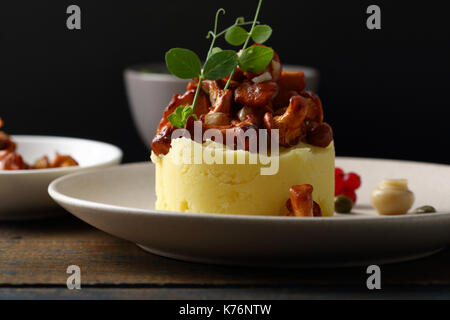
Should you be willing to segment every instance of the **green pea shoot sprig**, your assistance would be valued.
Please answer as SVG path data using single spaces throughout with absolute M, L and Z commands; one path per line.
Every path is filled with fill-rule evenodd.
M 203 67 L 200 59 L 196 53 L 188 49 L 178 48 L 173 48 L 168 51 L 165 56 L 166 64 L 169 71 L 178 78 L 185 79 L 191 79 L 198 78 L 198 84 L 193 101 L 192 105 L 178 107 L 168 118 L 172 125 L 179 128 L 184 128 L 187 118 L 192 115 L 197 120 L 195 116 L 194 111 L 203 80 L 217 80 L 230 76 L 224 88 L 228 88 L 238 65 L 244 71 L 254 73 L 262 72 L 272 60 L 274 53 L 272 49 L 264 46 L 257 46 L 247 47 L 251 38 L 256 43 L 262 44 L 270 38 L 272 31 L 271 26 L 259 24 L 258 17 L 262 2 L 262 0 L 259 0 L 255 16 L 252 21 L 247 21 L 242 17 L 237 18 L 234 24 L 222 31 L 218 32 L 218 21 L 220 14 L 225 14 L 225 10 L 222 8 L 217 11 L 215 16 L 214 29 L 209 31 L 206 38 L 212 40 Z M 216 40 L 224 36 L 227 43 L 233 46 L 242 46 L 240 56 L 236 50 L 223 50 L 219 47 L 215 47 Z M 243 26 L 252 25 L 249 32 Z

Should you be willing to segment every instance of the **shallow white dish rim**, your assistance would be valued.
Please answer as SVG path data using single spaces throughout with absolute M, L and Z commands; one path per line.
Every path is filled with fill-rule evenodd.
M 72 141 L 85 142 L 98 144 L 110 148 L 116 153 L 108 159 L 103 161 L 100 161 L 94 164 L 87 165 L 83 165 L 68 167 L 60 168 L 38 169 L 16 170 L 0 170 L 0 175 L 14 175 L 37 174 L 45 174 L 51 172 L 75 172 L 81 169 L 89 169 L 98 167 L 100 165 L 111 165 L 116 163 L 118 159 L 122 159 L 123 153 L 121 149 L 115 145 L 104 142 L 88 139 L 78 138 L 72 137 L 52 136 L 30 135 L 11 135 L 12 140 L 14 141 L 17 139 L 22 140 L 54 140 L 52 141 L 59 140 L 67 142 Z M 72 156 L 76 159 L 76 155 L 70 155 Z M 35 142 L 39 144 L 39 141 Z
M 48 190 L 51 197 L 58 201 L 65 202 L 70 202 L 77 206 L 86 208 L 99 207 L 113 211 L 122 212 L 126 210 L 128 214 L 149 215 L 164 215 L 168 217 L 179 216 L 181 215 L 195 219 L 204 219 L 213 218 L 226 220 L 227 219 L 240 220 L 265 221 L 297 223 L 307 222 L 308 223 L 322 223 L 326 221 L 339 221 L 344 222 L 357 219 L 360 221 L 372 221 L 375 219 L 379 221 L 405 219 L 414 219 L 419 222 L 422 219 L 430 219 L 431 215 L 437 217 L 450 214 L 450 212 L 438 212 L 430 214 L 413 214 L 411 213 L 403 215 L 363 215 L 341 214 L 330 217 L 312 217 L 304 218 L 280 216 L 250 215 L 213 213 L 198 213 L 184 212 L 168 211 L 153 209 L 143 209 L 102 203 L 88 200 L 84 200 L 62 194 L 57 191 L 57 187 L 60 182 L 75 176 L 86 174 L 86 172 L 80 172 L 63 176 L 55 180 L 49 185 Z M 339 159 L 345 160 L 356 159 L 370 161 L 372 160 L 405 163 L 435 165 L 436 166 L 448 167 L 448 165 L 442 164 L 413 161 L 400 160 L 356 157 L 339 157 Z M 152 162 L 136 162 L 97 170 L 113 170 L 125 166 L 136 166 L 147 165 L 152 166 Z

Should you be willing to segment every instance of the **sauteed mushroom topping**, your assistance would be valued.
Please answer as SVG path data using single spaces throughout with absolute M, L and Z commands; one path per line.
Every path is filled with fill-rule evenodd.
M 202 122 L 202 131 L 210 128 L 219 129 L 225 135 L 227 130 L 243 132 L 248 128 L 273 130 L 278 128 L 280 146 L 291 147 L 301 141 L 319 147 L 327 147 L 333 139 L 332 127 L 323 122 L 323 113 L 322 104 L 318 96 L 311 92 L 305 91 L 305 80 L 304 73 L 300 71 L 283 71 L 279 56 L 274 52 L 272 60 L 263 71 L 254 73 L 241 70 L 238 65 L 230 81 L 228 76 L 218 80 L 202 80 L 194 110 L 195 118 Z M 188 85 L 184 94 L 174 96 L 165 110 L 152 143 L 152 150 L 157 155 L 166 154 L 170 151 L 171 135 L 176 127 L 171 123 L 168 117 L 179 107 L 192 105 L 200 79 L 195 77 Z M 186 121 L 182 126 L 193 131 L 193 124 L 187 125 Z M 265 47 L 259 43 L 253 46 Z M 225 89 L 228 81 L 230 85 Z

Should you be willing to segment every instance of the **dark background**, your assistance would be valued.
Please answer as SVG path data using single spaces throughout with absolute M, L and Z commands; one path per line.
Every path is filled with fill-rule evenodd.
M 5 131 L 14 134 L 35 134 L 75 136 L 112 142 L 125 151 L 125 161 L 142 161 L 148 159 L 149 150 L 138 137 L 129 112 L 121 73 L 125 67 L 137 63 L 162 61 L 166 50 L 172 47 L 187 47 L 204 55 L 209 44 L 205 37 L 212 24 L 217 7 L 224 7 L 228 14 L 221 20 L 224 26 L 230 24 L 238 16 L 252 17 L 258 0 L 198 1 L 108 1 L 104 0 L 40 1 L 3 1 L 0 8 L 0 115 L 6 122 Z M 274 33 L 268 44 L 275 48 L 283 62 L 313 66 L 321 71 L 320 95 L 324 104 L 326 121 L 334 127 L 337 155 L 395 158 L 450 163 L 447 153 L 449 133 L 450 53 L 449 45 L 450 23 L 444 1 L 428 1 L 415 4 L 408 1 L 298 1 L 264 0 L 260 20 L 272 26 Z M 71 4 L 80 5 L 82 12 L 82 31 L 71 31 L 66 28 L 66 7 Z M 382 30 L 369 31 L 366 27 L 366 7 L 377 3 L 382 9 Z

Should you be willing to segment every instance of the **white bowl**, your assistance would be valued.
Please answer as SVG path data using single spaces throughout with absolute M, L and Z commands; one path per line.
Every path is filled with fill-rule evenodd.
M 52 210 L 58 207 L 55 202 L 48 196 L 47 189 L 49 183 L 55 179 L 67 174 L 95 168 L 101 168 L 111 166 L 120 163 L 122 156 L 122 151 L 117 147 L 101 142 L 73 138 L 38 136 L 12 136 L 12 140 L 18 144 L 17 152 L 22 155 L 27 164 L 33 162 L 45 155 L 52 159 L 56 152 L 72 156 L 78 162 L 80 166 L 63 168 L 31 170 L 0 171 L 0 220 L 13 220 L 36 219 L 61 214 L 62 210 Z
M 184 93 L 188 80 L 179 79 L 170 74 L 164 73 L 166 69 L 163 64 L 148 64 L 127 68 L 124 72 L 124 78 L 129 104 L 134 121 L 142 140 L 149 146 L 156 132 L 157 126 L 162 116 L 163 111 L 174 95 Z M 319 81 L 319 74 L 317 70 L 309 67 L 290 65 L 282 65 L 285 70 L 302 70 L 305 74 L 307 86 L 306 89 L 317 93 Z

